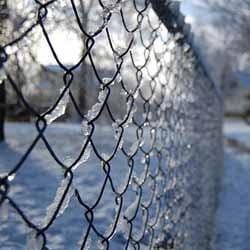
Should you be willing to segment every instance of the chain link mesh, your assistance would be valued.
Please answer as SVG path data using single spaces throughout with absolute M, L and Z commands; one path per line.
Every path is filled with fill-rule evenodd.
M 4 63 L 5 85 L 17 95 L 20 102 L 32 115 L 36 131 L 31 129 L 28 149 L 22 152 L 20 159 L 12 166 L 7 166 L 8 171 L 0 178 L 0 197 L 1 211 L 7 206 L 14 217 L 11 230 L 1 229 L 4 236 L 16 235 L 12 240 L 23 246 L 25 241 L 23 227 L 27 232 L 27 249 L 143 249 L 208 249 L 212 230 L 217 188 L 219 180 L 222 157 L 221 131 L 222 105 L 216 89 L 203 68 L 185 34 L 186 25 L 177 23 L 179 9 L 169 8 L 171 1 L 163 1 L 94 1 L 88 18 L 94 20 L 91 29 L 82 22 L 82 15 L 78 1 L 70 0 L 62 7 L 59 1 L 37 1 L 33 3 L 36 16 L 32 15 L 28 26 L 13 39 L 1 46 L 1 65 Z M 43 113 L 39 112 L 26 97 L 17 83 L 18 79 L 11 72 L 11 60 L 13 48 L 24 43 L 38 29 L 42 29 L 42 36 L 46 41 L 62 73 L 60 92 L 50 107 Z M 64 63 L 53 43 L 48 22 L 53 14 L 67 8 L 71 13 L 67 21 L 75 24 L 84 44 L 83 52 L 78 62 L 70 66 Z M 54 121 L 64 115 L 68 106 L 73 108 L 82 122 L 74 127 L 72 141 L 66 142 L 67 138 L 59 138 L 60 145 L 54 143 L 53 137 L 58 125 Z M 80 107 L 74 88 L 76 76 L 83 65 L 91 70 L 92 79 L 81 74 L 87 95 L 96 87 L 98 94 L 91 96 L 92 105 L 85 110 Z M 51 171 L 57 172 L 57 179 L 49 183 L 50 178 L 36 172 L 28 159 L 38 148 L 43 148 L 50 160 Z M 18 182 L 29 191 L 15 196 Z M 72 152 L 64 156 L 64 146 L 67 142 L 72 144 Z M 27 205 L 30 193 L 36 198 L 37 204 Z M 30 180 L 22 180 L 22 173 L 30 174 Z M 22 140 L 22 131 L 16 131 L 18 139 Z M 37 182 L 37 188 L 32 187 L 33 182 Z M 42 178 L 49 178 L 43 182 L 39 183 Z M 51 190 L 51 184 L 58 187 Z

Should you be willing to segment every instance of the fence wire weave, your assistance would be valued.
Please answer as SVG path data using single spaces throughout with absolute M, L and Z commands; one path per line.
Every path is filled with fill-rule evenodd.
M 83 21 L 79 2 L 74 0 L 66 1 L 42 1 L 34 0 L 32 12 L 28 17 L 28 25 L 19 29 L 10 40 L 2 43 L 0 57 L 1 77 L 5 76 L 5 87 L 14 92 L 21 104 L 32 114 L 36 132 L 30 132 L 30 144 L 13 166 L 5 166 L 6 172 L 1 174 L 0 185 L 0 209 L 3 216 L 6 208 L 10 210 L 9 218 L 2 217 L 4 226 L 0 230 L 7 241 L 1 245 L 17 249 L 24 246 L 27 233 L 27 249 L 204 249 L 208 249 L 215 205 L 215 198 L 221 163 L 221 128 L 222 106 L 216 90 L 197 58 L 185 34 L 187 27 L 184 23 L 179 27 L 177 22 L 179 9 L 169 8 L 178 5 L 169 1 L 100 1 L 94 1 L 88 15 L 88 27 Z M 56 88 L 52 94 L 58 96 L 45 112 L 38 111 L 17 83 L 18 79 L 11 69 L 13 56 L 18 49 L 20 54 L 24 45 L 29 48 L 28 37 L 34 35 L 39 28 L 63 76 L 57 81 L 61 84 L 59 92 Z M 83 41 L 84 47 L 78 61 L 69 66 L 64 62 L 52 40 L 51 22 L 53 25 L 53 14 L 66 9 L 71 13 L 62 20 L 74 24 Z M 53 140 L 53 133 L 47 132 L 59 127 L 55 121 L 64 115 L 70 106 L 81 121 L 81 125 L 75 127 L 76 140 L 62 139 L 59 147 Z M 28 160 L 38 148 L 42 148 L 51 160 L 56 177 L 54 183 L 50 184 L 47 176 L 29 174 L 37 167 Z M 91 95 L 91 105 L 84 109 L 79 104 L 76 77 L 80 70 L 87 68 L 89 72 L 79 75 L 87 95 Z M 26 197 L 32 194 L 39 205 L 33 204 L 29 205 Z M 66 155 L 64 147 L 68 143 L 72 144 L 73 150 Z M 17 184 L 21 186 L 27 193 L 18 193 Z M 31 177 L 22 179 L 22 173 Z M 13 216 L 11 226 L 7 225 Z M 42 177 L 46 180 L 38 184 Z M 61 43 L 67 43 L 67 38 Z

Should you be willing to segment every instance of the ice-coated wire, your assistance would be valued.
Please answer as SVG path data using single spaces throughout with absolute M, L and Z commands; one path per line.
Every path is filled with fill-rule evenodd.
M 11 170 L 0 177 L 0 207 L 4 207 L 7 202 L 28 228 L 28 249 L 50 249 L 48 243 L 49 231 L 53 224 L 64 216 L 64 212 L 72 201 L 76 199 L 83 212 L 78 219 L 85 221 L 78 245 L 80 249 L 96 249 L 92 246 L 96 240 L 98 249 L 112 249 L 113 241 L 120 232 L 124 237 L 120 244 L 120 249 L 188 249 L 184 247 L 192 245 L 192 249 L 198 249 L 210 237 L 208 232 L 213 223 L 203 216 L 214 208 L 216 169 L 220 164 L 221 142 L 221 101 L 213 84 L 192 48 L 192 42 L 185 29 L 186 25 L 182 18 L 176 1 L 160 0 L 156 1 L 142 0 L 94 1 L 93 8 L 101 13 L 95 28 L 91 32 L 81 21 L 81 11 L 77 0 L 66 1 L 70 10 L 81 37 L 84 38 L 84 51 L 77 63 L 68 67 L 59 57 L 51 39 L 51 32 L 46 25 L 47 16 L 55 11 L 57 0 L 45 1 L 35 0 L 37 19 L 13 40 L 8 41 L 0 46 L 0 67 L 4 67 L 8 86 L 13 89 L 22 104 L 35 118 L 36 136 L 18 162 Z M 6 52 L 6 48 L 18 44 L 37 28 L 40 28 L 54 59 L 63 73 L 63 86 L 53 104 L 44 113 L 39 113 L 25 97 L 9 69 L 8 61 L 11 56 Z M 28 217 L 21 206 L 10 196 L 10 191 L 17 175 L 23 170 L 24 162 L 38 144 L 42 142 L 53 159 L 63 172 L 64 178 L 59 185 L 53 201 L 47 208 L 42 224 L 37 224 Z M 48 127 L 66 112 L 66 107 L 70 101 L 81 120 L 82 140 L 82 148 L 74 159 L 65 160 L 54 150 L 45 133 Z M 84 113 L 72 91 L 76 71 L 87 61 L 91 68 L 96 82 L 98 82 L 98 96 L 95 104 Z M 100 191 L 91 203 L 86 201 L 84 192 L 74 185 L 76 171 L 83 163 L 87 166 L 91 154 L 95 155 L 96 163 L 103 176 Z M 101 231 L 96 219 L 97 207 L 102 202 L 105 192 L 109 187 L 114 196 L 114 204 L 110 205 L 116 210 L 111 224 Z M 109 118 L 107 124 L 114 133 L 112 153 L 107 154 L 104 149 L 100 149 L 95 137 L 99 122 L 104 115 Z M 100 39 L 109 50 L 114 70 L 104 79 L 99 65 L 105 64 L 106 56 L 96 59 Z M 126 174 L 123 178 L 123 183 L 117 184 L 112 170 L 120 167 L 112 161 L 119 154 L 126 159 Z M 123 100 L 122 115 L 118 117 L 113 110 L 115 105 L 111 98 L 115 91 L 114 87 L 118 88 L 121 101 Z M 114 34 L 113 25 L 123 34 L 124 41 L 120 41 Z M 127 143 L 127 131 L 134 131 L 133 142 Z M 132 198 L 128 204 L 126 200 L 128 192 Z

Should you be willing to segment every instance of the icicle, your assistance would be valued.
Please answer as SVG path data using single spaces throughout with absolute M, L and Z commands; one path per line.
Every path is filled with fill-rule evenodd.
M 130 148 L 129 149 L 129 155 L 134 155 L 136 152 L 139 146 L 140 142 L 139 140 L 135 142 L 134 142 Z
M 83 250 L 91 250 L 91 245 L 92 241 L 90 237 L 89 236 L 83 249 Z M 82 249 L 81 247 L 83 243 L 85 237 L 85 233 L 82 238 L 81 236 L 81 238 L 78 242 L 77 245 L 78 245 L 80 250 Z
M 109 155 L 105 153 L 101 153 L 101 155 L 104 160 L 105 161 L 109 161 L 107 160 L 111 157 Z
M 124 143 L 124 139 L 123 137 L 120 139 L 120 136 L 122 132 L 120 128 L 119 127 L 119 123 L 121 123 L 121 120 L 118 119 L 117 122 L 112 123 L 112 126 L 115 132 L 115 135 L 114 136 L 117 142 L 119 139 L 121 140 L 120 141 L 118 147 L 121 149 Z
M 55 120 L 65 114 L 67 105 L 69 101 L 69 91 L 67 90 L 64 94 L 64 95 L 59 102 L 56 107 L 51 113 L 46 115 L 45 118 L 46 119 L 48 124 L 50 124 Z M 60 89 L 60 93 L 62 93 L 64 89 L 64 87 Z
M 56 192 L 56 194 L 53 202 L 47 207 L 47 212 L 44 221 L 44 226 L 46 226 L 53 216 L 57 208 L 68 185 L 69 181 L 69 179 L 68 178 L 64 178 L 61 183 Z M 57 215 L 57 217 L 62 214 L 63 214 L 66 208 L 67 208 L 74 193 L 74 189 L 71 184 L 63 202 Z
M 108 92 L 108 91 L 105 87 L 105 89 L 100 91 L 98 97 L 98 102 L 92 106 L 92 107 L 88 112 L 86 116 L 87 120 L 90 121 L 94 119 L 99 113 L 104 104 L 104 102 L 106 99 Z
M 88 145 L 85 150 L 85 151 L 79 161 L 72 167 L 72 171 L 76 170 L 79 166 L 88 160 L 91 154 L 91 147 L 89 143 Z M 64 159 L 64 164 L 68 166 L 70 166 L 75 160 L 76 159 L 69 158 L 65 160 Z
M 89 125 L 88 126 L 88 121 L 87 120 L 83 120 L 81 126 L 82 124 L 81 128 L 81 132 L 82 132 L 84 136 L 88 137 L 91 131 L 91 129 Z
M 124 192 L 125 188 L 126 188 L 129 181 L 130 176 L 131 174 L 130 170 L 127 170 L 126 174 L 127 175 L 123 177 L 122 180 L 119 185 L 117 189 L 118 192 L 120 193 Z
M 34 229 L 30 229 L 29 227 L 27 234 L 26 243 L 26 249 L 29 250 L 40 250 L 42 249 L 43 241 L 41 236 L 38 236 L 37 238 L 37 233 Z
M 105 232 L 104 236 L 107 237 L 111 234 L 114 228 L 114 222 L 110 224 Z M 116 218 L 116 220 L 119 212 L 119 211 L 121 203 L 121 200 L 118 205 L 115 205 L 115 213 L 114 218 Z M 115 231 L 109 240 L 110 240 L 114 237 L 116 230 L 117 232 L 117 227 L 116 226 Z M 121 217 L 121 214 L 118 216 Z M 119 222 L 119 219 L 118 220 Z
M 124 216 L 129 220 L 131 220 L 134 216 L 136 212 L 138 206 L 139 206 L 140 197 L 141 196 L 137 195 L 135 201 L 132 203 L 130 205 L 126 210 L 124 213 Z
M 136 191 L 138 188 L 138 182 L 137 184 L 136 179 L 134 176 L 131 181 L 130 179 L 130 183 L 129 183 L 132 189 L 132 190 Z
M 84 153 L 81 158 L 78 162 L 72 169 L 73 170 L 77 169 L 78 166 L 82 164 L 88 160 L 91 154 L 91 148 L 90 143 L 86 148 Z
M 122 232 L 120 233 L 127 234 L 128 234 L 130 228 L 130 224 L 128 222 L 124 217 L 125 216 L 121 215 L 118 222 L 117 227 L 117 232 Z M 126 237 L 124 234 L 125 237 L 126 239 Z

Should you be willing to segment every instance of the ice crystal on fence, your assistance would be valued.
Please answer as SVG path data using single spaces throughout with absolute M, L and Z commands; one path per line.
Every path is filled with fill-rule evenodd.
M 82 134 L 86 137 L 89 136 L 90 132 L 91 132 L 91 128 L 87 120 L 83 120 L 81 126 L 81 130 Z
M 71 169 L 72 169 L 72 171 L 76 170 L 80 165 L 86 162 L 89 158 L 91 154 L 91 148 L 90 144 L 88 144 L 83 154 L 79 160 L 75 163 Z M 75 159 L 69 158 L 67 158 L 64 163 L 69 167 L 74 163 Z
M 90 110 L 88 112 L 86 116 L 86 118 L 89 122 L 90 121 L 96 118 L 97 116 L 100 112 L 103 106 L 108 94 L 108 90 L 106 87 L 105 89 L 100 91 L 98 97 L 98 102 L 92 106 Z M 86 126 L 85 123 L 84 126 Z
M 106 163 L 109 159 L 111 157 L 109 155 L 105 153 L 101 153 L 101 156 Z
M 140 141 L 135 141 L 129 149 L 129 155 L 134 155 L 138 149 L 140 144 Z
M 125 1 L 114 1 L 108 0 L 104 0 L 102 1 L 106 8 L 107 10 L 108 8 L 109 12 L 114 13 L 119 13 L 119 12 L 121 9 L 124 2 Z
M 110 234 L 114 231 L 113 235 L 111 236 L 110 240 L 114 237 L 115 233 L 117 230 L 115 223 L 115 222 L 112 222 L 107 228 L 104 235 L 106 237 L 110 236 Z M 120 217 L 121 215 L 120 213 L 119 215 L 121 202 L 120 200 L 118 205 L 117 203 L 115 206 L 115 212 L 114 219 L 115 217 L 114 221 L 117 220 L 118 223 L 119 219 L 118 217 L 117 219 L 118 215 Z
M 57 105 L 56 106 L 51 113 L 46 115 L 45 118 L 48 124 L 51 124 L 52 122 L 60 117 L 65 114 L 68 102 L 69 102 L 69 92 L 67 89 Z M 62 88 L 60 89 L 60 93 L 61 95 L 64 90 L 64 88 Z
M 114 82 L 112 82 L 112 78 L 103 78 L 102 81 L 105 85 L 109 83 L 114 84 Z
M 119 143 L 118 148 L 121 149 L 122 149 L 124 143 L 124 139 L 122 135 L 121 137 L 122 133 L 122 130 L 116 122 L 115 122 L 111 124 L 113 125 L 112 126 L 115 132 L 114 136 L 116 141 L 120 140 L 119 141 Z
M 121 232 L 124 236 L 126 238 L 127 238 L 126 235 L 127 235 L 129 231 L 130 225 L 128 221 L 124 216 L 125 215 L 121 215 L 118 222 L 117 228 L 117 232 Z
M 139 205 L 140 199 L 140 195 L 137 195 L 134 201 L 129 205 L 125 211 L 126 212 L 121 213 L 121 214 L 118 221 L 117 230 L 118 231 L 123 233 L 126 239 L 129 232 L 131 225 L 131 221 L 136 214 L 137 208 L 138 210 L 140 203 Z
M 91 248 L 92 240 L 89 236 L 88 238 L 86 242 L 86 243 L 82 249 L 82 245 L 84 241 L 85 235 L 83 235 L 83 237 L 79 240 L 77 244 L 80 250 L 92 250 Z
M 43 241 L 41 235 L 38 235 L 37 231 L 33 230 L 35 229 L 28 228 L 27 230 L 26 243 L 26 249 L 29 250 L 40 250 L 42 249 Z
M 124 128 L 126 128 L 132 123 L 133 119 L 134 116 L 137 110 L 136 105 L 134 105 L 133 100 L 133 98 L 129 98 L 126 104 L 126 111 L 124 116 L 122 120 L 118 119 L 117 120 L 116 122 L 112 124 L 113 128 L 117 129 L 115 128 L 124 121 L 125 121 L 123 125 Z
M 56 217 L 63 214 L 66 208 L 67 208 L 74 193 L 74 189 L 72 186 L 68 187 L 69 183 L 69 178 L 67 177 L 62 180 L 60 185 L 57 190 L 56 193 L 54 200 L 47 208 L 47 212 L 45 217 L 43 225 L 46 226 L 50 221 L 55 214 L 56 211 L 60 203 L 61 203 L 61 205 L 59 211 L 56 215 Z M 62 201 L 64 194 L 65 194 L 64 200 Z M 68 188 L 68 192 L 67 190 Z
M 80 142 L 71 133 L 69 137 L 64 129 L 66 139 L 60 144 L 61 136 L 46 140 L 50 132 L 49 125 L 38 131 L 32 144 L 30 140 L 28 150 L 13 167 L 6 164 L 10 172 L 1 177 L 0 190 L 0 219 L 5 222 L 8 212 L 7 207 L 14 207 L 16 216 L 32 227 L 32 220 L 26 212 L 33 209 L 36 204 L 40 212 L 41 204 L 48 204 L 46 215 L 38 229 L 29 229 L 26 248 L 34 250 L 44 248 L 58 249 L 53 244 L 64 241 L 66 249 L 74 249 L 76 233 L 81 228 L 70 228 L 69 241 L 58 228 L 62 225 L 60 216 L 65 212 L 75 192 L 77 205 L 70 204 L 71 213 L 81 219 L 80 227 L 84 228 L 78 244 L 80 249 L 136 249 L 168 247 L 168 239 L 174 240 L 175 245 L 169 248 L 182 249 L 187 245 L 184 235 L 188 228 L 199 228 L 194 233 L 190 230 L 189 244 L 191 239 L 198 239 L 201 226 L 209 224 L 207 219 L 201 222 L 196 214 L 208 215 L 207 206 L 196 204 L 210 198 L 211 186 L 215 176 L 210 174 L 220 165 L 218 153 L 223 151 L 218 147 L 222 132 L 216 131 L 215 126 L 219 129 L 221 124 L 220 104 L 212 82 L 207 78 L 191 52 L 193 46 L 188 45 L 182 33 L 171 14 L 171 3 L 164 6 L 168 20 L 158 13 L 161 21 L 157 17 L 157 6 L 161 1 L 101 0 L 102 1 L 87 1 L 82 6 L 76 1 L 71 1 L 67 4 L 49 1 L 44 5 L 38 4 L 37 12 L 32 15 L 40 18 L 31 22 L 42 27 L 44 36 L 62 72 L 53 73 L 52 79 L 64 77 L 60 80 L 74 80 L 61 89 L 56 103 L 43 115 L 39 116 L 36 111 L 41 112 L 18 89 L 18 80 L 11 70 L 13 61 L 6 57 L 5 48 L 11 59 L 18 51 L 18 58 L 26 58 L 18 48 L 17 41 L 26 50 L 33 45 L 33 39 L 26 39 L 28 34 L 35 35 L 35 26 L 22 35 L 23 27 L 13 35 L 17 40 L 0 48 L 2 64 L 7 58 L 9 62 L 4 65 L 12 91 L 19 98 L 21 106 L 25 106 L 38 124 L 44 116 L 48 125 L 65 114 L 69 100 L 69 87 L 74 93 L 71 106 L 82 121 L 81 130 Z M 79 26 L 84 50 L 78 63 L 70 66 L 58 61 L 57 48 L 50 41 L 51 35 L 45 24 L 47 12 L 51 23 L 54 10 L 56 15 L 66 8 L 73 14 L 68 21 L 75 27 Z M 71 173 L 60 182 L 51 201 L 49 190 L 51 186 L 40 182 L 43 193 L 37 204 L 15 197 L 15 185 L 27 183 L 28 190 L 21 195 L 29 197 L 33 191 L 39 196 L 41 190 L 32 185 L 32 177 L 36 182 L 44 169 L 24 168 L 23 162 L 37 150 L 46 150 L 51 160 L 43 159 L 47 165 L 53 163 L 53 159 L 62 167 L 62 171 Z M 34 78 L 37 73 L 31 71 L 25 59 L 24 68 L 29 74 L 28 79 Z M 72 217 L 64 213 L 63 225 L 73 225 Z M 78 93 L 79 85 L 87 83 L 84 93 Z M 94 103 L 84 116 L 83 113 L 96 96 Z M 6 76 L 1 68 L 0 73 L 0 83 Z M 175 35 L 170 33 L 171 27 L 180 31 Z M 58 94 L 55 88 L 49 100 Z M 86 70 L 86 78 L 81 71 L 82 65 Z M 108 122 L 100 129 L 100 121 Z M 25 136 L 21 133 L 21 142 L 25 141 Z M 15 174 L 22 176 L 14 181 Z M 100 84 L 100 89 L 96 90 L 96 84 Z M 41 103 L 41 107 L 47 107 L 46 103 Z M 191 249 L 205 249 L 196 246 Z M 208 234 L 199 238 L 209 238 Z M 81 181 L 81 185 L 72 186 Z M 79 150 L 83 155 L 76 154 Z M 75 170 L 81 165 L 82 169 Z M 37 234 L 41 228 L 41 235 Z M 44 142 L 43 147 L 38 146 Z M 52 174 L 50 181 L 54 180 Z M 77 186 L 83 191 L 77 190 Z
M 119 184 L 119 185 L 117 189 L 119 193 L 125 192 L 124 191 L 126 188 L 128 184 L 129 180 L 129 179 L 131 176 L 131 168 L 128 168 L 126 175 L 126 177 L 125 175 L 123 179 Z
M 8 181 L 10 181 L 10 182 L 14 180 L 16 175 L 17 174 L 12 174 L 8 176 Z
M 137 195 L 134 201 L 129 205 L 124 213 L 124 217 L 128 220 L 130 220 L 135 216 L 136 212 L 137 208 L 138 210 L 140 199 L 140 195 Z

